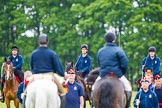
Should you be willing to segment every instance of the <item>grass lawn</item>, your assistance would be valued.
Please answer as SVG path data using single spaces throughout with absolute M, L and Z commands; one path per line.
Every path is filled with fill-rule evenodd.
M 132 95 L 131 102 L 131 108 L 133 108 L 133 101 L 136 94 L 135 90 Z M 0 102 L 0 108 L 6 108 L 6 105 L 5 104 Z M 85 108 L 90 108 L 89 102 L 87 100 L 86 104 L 87 102 L 87 107 Z M 15 108 L 13 104 L 13 100 L 11 103 L 11 108 Z

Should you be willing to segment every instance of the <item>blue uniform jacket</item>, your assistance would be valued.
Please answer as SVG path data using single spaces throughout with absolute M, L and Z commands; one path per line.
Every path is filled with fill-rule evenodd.
M 155 92 L 157 95 L 159 104 L 159 108 L 162 108 L 162 86 L 159 88 L 155 87 Z
M 100 49 L 99 50 L 97 54 L 98 66 L 99 64 L 100 70 L 100 77 L 103 77 L 107 75 L 108 73 L 113 72 L 120 78 L 123 74 L 126 74 L 128 66 L 128 59 L 125 53 L 121 48 L 117 47 L 118 46 L 114 43 L 107 43 L 107 45 Z
M 140 90 L 136 95 L 136 96 L 133 103 L 134 107 L 137 107 L 136 103 L 136 99 L 139 99 L 140 96 L 140 103 L 139 108 L 159 108 L 158 105 L 158 100 L 157 95 L 151 90 L 147 90 L 149 91 L 145 92 L 142 90 Z
M 83 93 L 83 89 L 80 84 L 75 81 L 73 84 L 72 84 L 68 82 L 68 86 L 67 84 L 68 88 L 68 93 L 66 95 L 66 107 L 64 108 L 80 108 L 80 96 L 81 96 L 85 95 Z
M 145 57 L 142 62 L 142 65 L 146 65 L 144 66 L 148 69 L 153 69 L 153 75 L 155 76 L 156 75 L 160 75 L 160 58 L 155 55 L 154 59 L 151 59 L 150 56 Z M 142 66 L 141 67 L 142 69 Z
M 18 87 L 17 94 L 16 94 L 18 99 L 21 104 L 22 104 L 23 100 L 21 99 L 21 95 L 24 91 L 24 82 L 21 82 Z
M 47 47 L 38 47 L 37 49 L 32 52 L 30 59 L 30 66 L 33 74 L 36 74 L 50 72 L 57 72 L 60 76 L 64 76 L 64 73 L 63 68 L 60 62 L 58 57 L 55 52 L 51 50 Z
M 14 67 L 18 70 L 21 70 L 22 68 L 23 63 L 23 59 L 21 55 L 17 54 L 17 56 L 15 57 L 12 56 L 12 54 L 8 56 L 10 57 L 8 58 L 12 59 L 13 67 Z
M 86 75 L 90 72 L 91 66 L 91 58 L 88 54 L 84 57 L 82 57 L 82 54 L 78 57 L 76 65 L 76 69 L 77 71 L 81 71 L 86 73 Z

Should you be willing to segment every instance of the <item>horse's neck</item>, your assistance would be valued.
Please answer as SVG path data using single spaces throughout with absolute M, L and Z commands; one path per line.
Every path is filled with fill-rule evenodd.
M 15 77 L 14 76 L 11 80 L 7 80 L 5 81 L 6 85 L 6 88 L 8 88 L 12 89 L 16 87 L 17 86 L 15 86 L 17 82 L 16 81 Z

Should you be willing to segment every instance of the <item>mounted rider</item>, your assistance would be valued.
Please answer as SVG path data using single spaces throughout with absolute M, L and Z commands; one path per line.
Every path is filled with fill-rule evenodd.
M 145 69 L 152 69 L 153 71 L 153 75 L 155 78 L 155 75 L 160 75 L 160 58 L 156 56 L 156 48 L 154 46 L 150 46 L 148 49 L 148 54 L 142 61 L 141 70 L 144 72 Z
M 24 74 L 22 70 L 22 66 L 24 61 L 23 60 L 22 54 L 21 56 L 19 53 L 19 48 L 16 46 L 12 46 L 11 49 L 11 53 L 8 57 L 12 62 L 13 66 L 14 74 L 15 75 L 17 80 L 18 80 L 19 83 L 24 81 Z M 2 80 L 1 84 L 2 82 L 2 85 L 1 92 L 2 90 L 1 94 L 2 96 L 0 97 L 0 101 L 1 99 L 3 103 L 4 102 L 3 89 L 3 88 L 5 81 L 5 76 L 3 72 Z
M 51 75 L 54 79 L 54 81 L 58 87 L 58 91 L 61 98 L 64 98 L 65 94 L 66 94 L 64 90 L 62 85 L 61 84 L 55 76 L 54 72 L 55 74 L 57 71 L 57 74 L 63 77 L 64 77 L 64 72 L 63 68 L 55 51 L 52 50 L 48 48 L 48 36 L 45 34 L 40 34 L 39 38 L 38 39 L 39 47 L 32 52 L 31 54 L 30 61 L 30 65 L 33 76 L 37 76 L 41 75 L 45 76 L 46 75 Z
M 125 76 L 126 72 L 127 74 L 128 63 L 128 59 L 124 51 L 115 44 L 116 40 L 116 36 L 113 33 L 109 32 L 104 35 L 105 42 L 106 40 L 106 45 L 98 50 L 97 56 L 97 60 L 100 68 L 100 75 L 98 76 L 101 76 L 97 78 L 97 80 L 104 77 L 110 73 L 114 73 L 119 79 L 123 84 L 125 89 L 127 100 L 126 108 L 129 108 L 130 104 L 130 102 L 132 94 L 132 88 L 128 80 Z
M 81 53 L 77 59 L 77 61 L 75 65 L 76 70 L 81 77 L 82 78 L 84 79 L 88 74 L 90 72 L 91 66 L 91 58 L 89 54 L 88 53 L 88 45 L 86 44 L 82 44 L 81 47 Z

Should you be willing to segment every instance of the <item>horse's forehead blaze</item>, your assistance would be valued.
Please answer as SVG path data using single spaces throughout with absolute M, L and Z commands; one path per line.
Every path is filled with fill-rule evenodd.
M 3 67 L 5 72 L 9 71 L 10 73 L 12 70 L 12 63 L 8 64 L 5 62 Z

